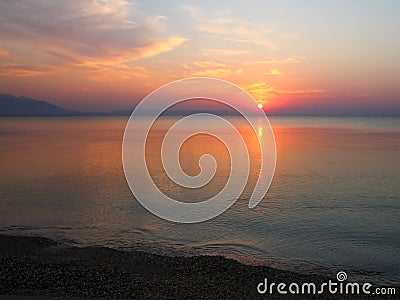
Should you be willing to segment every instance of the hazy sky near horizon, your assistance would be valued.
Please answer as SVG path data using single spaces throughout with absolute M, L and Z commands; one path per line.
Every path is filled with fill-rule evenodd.
M 282 1 L 142 1 L 82 1 L 39 1 L 0 0 L 0 92 L 47 100 L 68 109 L 95 111 L 119 110 L 133 107 L 145 94 L 170 81 L 197 76 L 209 76 L 228 80 L 244 88 L 263 104 L 266 112 L 343 114 L 366 113 L 400 113 L 400 2 L 395 0 L 369 1 L 308 1 L 304 0 Z

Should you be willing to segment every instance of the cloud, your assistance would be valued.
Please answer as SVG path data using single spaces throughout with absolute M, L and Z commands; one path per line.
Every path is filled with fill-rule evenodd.
M 194 76 L 204 76 L 221 77 L 225 77 L 231 74 L 232 72 L 230 69 L 226 68 L 221 68 L 219 69 L 209 69 L 198 71 L 192 72 L 191 75 Z
M 230 68 L 225 64 L 211 60 L 202 60 L 198 61 L 194 61 L 189 63 L 182 64 L 184 68 L 189 71 L 189 75 L 194 76 L 210 76 L 223 78 L 232 75 L 239 75 L 243 74 L 243 69 L 234 69 Z
M 279 75 L 283 75 L 283 73 L 277 69 L 270 69 L 269 71 L 264 73 L 266 75 L 274 75 L 272 76 Z
M 218 35 L 222 35 L 225 40 L 240 43 L 251 43 L 259 45 L 265 46 L 272 50 L 278 50 L 278 46 L 273 42 L 265 37 L 263 32 L 255 27 L 250 29 L 245 26 L 233 26 L 232 27 L 230 23 L 226 24 L 220 25 L 211 24 L 199 25 L 197 28 L 198 30 L 209 33 Z
M 266 99 L 271 95 L 292 95 L 300 97 L 311 96 L 317 94 L 325 94 L 329 93 L 325 90 L 316 88 L 296 89 L 280 89 L 270 86 L 265 82 L 258 82 L 248 85 L 243 85 L 242 87 L 253 96 L 256 100 L 260 101 L 264 101 Z
M 270 36 L 273 31 L 269 26 L 232 17 L 232 14 L 230 10 L 208 12 L 206 13 L 199 8 L 191 5 L 182 5 L 182 7 L 190 16 L 194 20 L 195 24 L 194 28 L 198 31 L 220 36 L 226 40 L 241 43 L 251 43 L 264 46 L 272 50 L 277 50 L 278 46 L 271 40 Z
M 55 72 L 54 68 L 46 67 L 41 67 L 29 65 L 17 64 L 0 64 L 0 76 L 22 77 L 39 76 L 39 75 L 50 74 Z
M 199 29 L 201 31 L 203 31 L 214 34 L 227 35 L 229 35 L 231 32 L 228 30 L 222 27 L 214 25 L 200 25 L 196 28 Z
M 187 4 L 182 4 L 181 7 L 185 12 L 187 12 L 192 19 L 200 19 L 201 12 L 199 8 L 195 6 Z
M 243 74 L 243 70 L 242 69 L 238 69 L 234 70 L 227 68 L 220 68 L 216 69 L 207 69 L 199 71 L 192 72 L 191 75 L 194 76 L 205 76 L 218 77 L 223 78 L 229 76 L 227 75 L 232 75 L 234 74 L 239 75 Z
M 269 65 L 280 64 L 284 64 L 297 63 L 302 62 L 305 58 L 306 57 L 298 56 L 289 56 L 291 57 L 281 58 L 273 58 L 265 60 L 258 60 L 250 61 L 246 61 L 245 64 L 251 65 L 264 64 Z
M 151 42 L 143 47 L 139 47 L 135 49 L 132 49 L 132 53 L 125 55 L 125 60 L 135 60 L 141 58 L 151 57 L 166 52 L 170 51 L 180 46 L 184 42 L 188 40 L 178 36 L 172 36 L 163 40 L 155 41 Z
M 193 67 L 204 68 L 225 68 L 227 67 L 226 64 L 220 63 L 212 60 L 208 61 L 204 60 L 199 60 L 201 61 L 194 61 L 190 63 L 184 64 L 184 67 L 187 69 L 192 69 Z
M 27 57 L 36 62 L 36 66 L 56 66 L 60 68 L 72 67 L 95 66 L 101 67 L 122 64 L 143 58 L 151 57 L 175 49 L 185 42 L 185 38 L 178 36 L 163 36 L 165 16 L 155 16 L 143 19 L 133 4 L 124 0 L 60 1 L 45 0 L 39 1 L 23 1 L 17 0 L 0 2 L 0 38 L 10 57 L 9 63 L 22 62 L 28 64 Z
M 267 86 L 268 85 L 264 82 L 257 82 L 259 83 L 254 83 L 249 85 L 245 85 L 244 87 L 249 90 L 256 89 Z
M 218 57 L 237 56 L 245 54 L 249 53 L 248 52 L 247 50 L 241 50 L 229 49 L 213 48 L 209 48 L 211 49 L 206 49 L 202 51 L 202 55 L 206 57 Z
M 144 78 L 149 76 L 149 72 L 144 68 L 139 66 L 129 65 L 117 65 L 117 66 L 109 68 L 108 72 L 104 72 L 104 71 L 100 69 L 96 69 L 92 71 L 90 76 L 87 78 L 93 81 L 103 83 L 113 81 L 116 74 L 119 81 L 120 80 L 128 80 L 134 77 L 140 77 Z
M 234 69 L 230 68 L 225 64 L 211 60 L 200 60 L 187 63 L 183 64 L 183 67 L 188 71 L 190 76 L 211 76 L 215 77 L 224 78 L 230 75 L 239 75 L 243 74 L 243 69 Z
M 258 101 L 262 102 L 266 99 L 268 95 L 271 91 L 275 90 L 273 87 L 267 86 L 268 85 L 264 82 L 257 82 L 259 83 L 255 83 L 248 85 L 243 85 L 242 87 Z
M 306 89 L 295 89 L 279 90 L 277 89 L 272 92 L 278 94 L 295 95 L 303 95 L 322 94 L 326 94 L 327 92 L 326 90 L 322 89 L 313 88 L 310 88 Z

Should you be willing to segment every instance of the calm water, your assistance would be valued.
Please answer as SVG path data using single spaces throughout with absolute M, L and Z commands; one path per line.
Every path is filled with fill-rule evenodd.
M 304 272 L 319 272 L 334 276 L 338 270 L 347 270 L 350 279 L 360 279 L 383 283 L 400 283 L 400 117 L 271 117 L 276 140 L 278 157 L 274 180 L 266 197 L 255 209 L 249 210 L 246 191 L 230 209 L 215 219 L 199 224 L 176 224 L 159 219 L 148 212 L 133 198 L 124 177 L 121 158 L 121 144 L 127 117 L 70 117 L 26 118 L 0 118 L 0 231 L 8 234 L 39 235 L 80 245 L 98 245 L 126 249 L 145 249 L 152 252 L 172 254 L 221 254 L 250 263 L 257 263 Z M 188 174 L 195 175 L 198 171 L 197 157 L 206 152 L 214 154 L 219 164 L 214 182 L 201 191 L 188 191 L 172 185 L 154 162 L 155 180 L 168 195 L 180 197 L 184 201 L 197 201 L 216 193 L 225 182 L 228 168 L 225 150 L 218 141 L 200 135 L 192 143 L 188 143 L 181 159 L 182 167 Z M 175 120 L 165 117 L 148 145 L 150 153 L 156 156 L 164 127 Z M 253 158 L 249 188 L 255 180 L 257 161 Z M 248 151 L 256 153 L 258 149 L 252 147 L 250 138 Z M 247 130 L 244 124 L 239 130 L 245 135 Z

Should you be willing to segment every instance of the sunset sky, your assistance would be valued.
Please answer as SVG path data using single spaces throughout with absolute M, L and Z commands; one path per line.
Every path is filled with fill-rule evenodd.
M 189 1 L 82 1 L 22 1 L 0 0 L 0 92 L 45 100 L 69 109 L 87 111 L 107 111 L 133 108 L 141 98 L 154 89 L 173 80 L 197 76 L 209 76 L 229 80 L 251 93 L 258 102 L 263 104 L 266 112 L 295 114 L 371 114 L 400 113 L 400 1 Z

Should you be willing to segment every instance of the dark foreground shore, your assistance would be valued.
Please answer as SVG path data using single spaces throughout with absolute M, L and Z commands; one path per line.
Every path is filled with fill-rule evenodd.
M 330 278 L 314 275 L 303 275 L 262 266 L 252 266 L 244 265 L 236 261 L 217 256 L 177 257 L 167 257 L 141 252 L 125 252 L 106 248 L 96 247 L 78 248 L 60 244 L 45 238 L 0 235 L 0 295 L 31 295 L 80 297 L 89 298 L 93 297 L 108 298 L 141 299 L 145 298 L 158 299 L 247 299 L 287 298 L 277 293 L 260 295 L 257 291 L 257 285 L 266 278 L 271 282 L 301 283 L 306 282 L 320 283 L 327 282 Z M 344 296 L 324 294 L 319 296 L 299 295 L 295 296 L 291 295 L 291 299 L 306 299 L 310 298 L 329 299 L 348 298 Z M 375 299 L 374 295 L 369 295 L 355 298 Z M 399 295 L 387 297 L 395 299 Z

